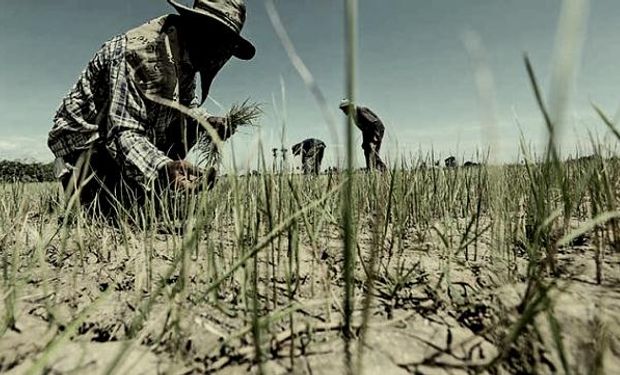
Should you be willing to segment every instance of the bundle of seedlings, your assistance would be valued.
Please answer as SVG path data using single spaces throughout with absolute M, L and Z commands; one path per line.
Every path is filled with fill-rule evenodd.
M 157 96 L 147 95 L 148 99 L 156 103 L 176 110 L 188 117 L 196 121 L 204 129 L 193 148 L 197 155 L 198 159 L 197 165 L 208 166 L 217 166 L 221 159 L 222 143 L 232 136 L 239 128 L 246 127 L 256 126 L 259 119 L 263 112 L 260 104 L 252 102 L 248 99 L 240 104 L 234 104 L 225 116 L 223 123 L 211 120 L 215 118 L 209 115 L 200 108 L 190 108 L 174 101 Z
M 198 158 L 198 165 L 209 167 L 213 167 L 218 166 L 221 161 L 221 145 L 219 141 L 225 141 L 242 128 L 257 126 L 257 122 L 262 114 L 262 107 L 258 104 L 246 100 L 242 103 L 233 105 L 224 118 L 224 123 L 209 123 L 217 133 L 219 140 L 215 142 L 209 131 L 202 133 L 194 148 Z M 206 124 L 202 124 L 204 128 Z

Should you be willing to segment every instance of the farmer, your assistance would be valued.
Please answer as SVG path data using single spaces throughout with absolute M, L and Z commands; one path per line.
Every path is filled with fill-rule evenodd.
M 338 107 L 347 115 L 354 110 L 353 116 L 356 126 L 361 130 L 363 139 L 362 148 L 364 152 L 367 170 L 374 170 L 385 171 L 386 167 L 379 155 L 381 145 L 385 129 L 384 125 L 377 115 L 368 108 L 364 107 L 356 107 L 349 99 L 344 99 Z
M 318 139 L 310 138 L 292 146 L 293 155 L 297 156 L 301 155 L 302 161 L 302 167 L 304 174 L 320 174 L 321 165 L 324 155 L 324 151 L 326 147 L 325 143 Z
M 255 54 L 255 47 L 240 35 L 246 16 L 244 0 L 196 0 L 191 8 L 171 0 L 167 0 L 180 14 L 162 16 L 114 38 L 103 45 L 90 62 L 71 91 L 64 99 L 54 118 L 54 125 L 49 134 L 48 145 L 56 157 L 57 174 L 68 197 L 80 187 L 80 199 L 82 203 L 105 214 L 110 214 L 116 202 L 126 203 L 143 202 L 145 195 L 155 187 L 185 191 L 195 189 L 202 172 L 184 159 L 203 131 L 195 117 L 205 119 L 224 141 L 236 130 L 228 127 L 225 118 L 211 116 L 197 107 L 205 102 L 214 77 L 232 56 L 249 61 Z M 196 98 L 196 74 L 200 72 L 202 99 Z M 194 116 L 185 117 L 176 108 L 190 107 Z M 208 178 L 214 180 L 214 171 L 210 170 Z

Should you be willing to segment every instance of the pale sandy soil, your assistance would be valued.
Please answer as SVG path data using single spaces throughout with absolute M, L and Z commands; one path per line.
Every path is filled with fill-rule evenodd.
M 22 374 L 33 368 L 47 347 L 47 357 L 42 369 L 49 374 L 103 374 L 113 367 L 118 374 L 177 374 L 213 372 L 229 375 L 257 371 L 247 309 L 241 296 L 241 276 L 218 291 L 220 308 L 204 298 L 209 272 L 207 249 L 199 248 L 198 255 L 190 257 L 186 289 L 171 299 L 158 297 L 137 338 L 128 341 L 130 325 L 138 310 L 154 290 L 149 287 L 143 252 L 145 239 L 135 232 L 124 247 L 114 229 L 104 229 L 101 237 L 79 246 L 75 236 L 69 239 L 70 252 L 62 254 L 56 241 L 42 251 L 43 265 L 30 267 L 25 253 L 20 264 L 15 326 L 0 337 L 0 373 Z M 564 373 L 546 313 L 537 317 L 536 329 L 530 327 L 512 346 L 499 366 L 486 367 L 498 354 L 507 333 L 518 317 L 516 309 L 525 290 L 525 256 L 494 255 L 482 241 L 477 260 L 466 261 L 463 253 L 449 258 L 437 239 L 430 236 L 422 243 L 412 236 L 404 243 L 403 264 L 413 270 L 398 291 L 390 294 L 388 272 L 380 272 L 370 310 L 371 317 L 362 355 L 364 374 L 403 374 L 536 373 L 541 374 Z M 326 234 L 316 262 L 305 237 L 301 239 L 299 285 L 294 301 L 301 304 L 294 313 L 295 350 L 290 353 L 291 334 L 288 315 L 271 325 L 265 347 L 265 373 L 342 374 L 345 370 L 343 338 L 339 331 L 342 305 L 341 244 L 336 235 Z M 591 373 L 596 353 L 602 353 L 603 374 L 620 373 L 620 254 L 608 250 L 605 255 L 603 284 L 596 285 L 593 245 L 589 240 L 579 246 L 561 249 L 559 259 L 560 277 L 557 290 L 552 291 L 553 314 L 559 324 L 568 366 L 577 374 Z M 261 282 L 268 281 L 269 288 L 260 288 L 262 316 L 288 306 L 287 289 L 283 270 L 275 281 L 265 279 L 271 264 L 267 252 L 260 255 Z M 178 236 L 160 235 L 152 239 L 155 251 L 152 264 L 153 284 L 165 274 L 172 261 L 171 249 Z M 220 273 L 232 258 L 230 230 L 212 233 L 217 237 Z M 364 273 L 358 264 L 354 326 L 359 327 Z M 171 296 L 179 272 L 173 272 L 162 295 Z M 359 242 L 363 258 L 367 260 L 370 236 L 365 234 Z M 272 288 L 275 284 L 279 306 L 273 307 Z M 358 340 L 353 341 L 353 360 L 356 364 Z M 9 290 L 3 285 L 0 294 L 5 297 Z M 288 262 L 283 249 L 281 264 Z

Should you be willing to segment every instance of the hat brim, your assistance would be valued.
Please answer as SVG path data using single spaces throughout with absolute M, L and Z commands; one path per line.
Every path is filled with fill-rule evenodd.
M 178 11 L 181 16 L 203 17 L 210 20 L 214 21 L 230 30 L 231 34 L 236 38 L 237 45 L 232 54 L 237 58 L 243 60 L 250 60 L 256 55 L 256 48 L 251 42 L 232 30 L 229 26 L 217 17 L 208 13 L 199 11 L 181 4 L 173 0 L 167 0 L 169 4 L 173 6 Z

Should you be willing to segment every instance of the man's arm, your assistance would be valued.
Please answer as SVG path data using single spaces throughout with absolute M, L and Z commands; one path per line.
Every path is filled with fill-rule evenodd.
M 173 161 L 152 143 L 154 129 L 149 129 L 148 118 L 148 107 L 141 94 L 138 87 L 128 75 L 128 68 L 124 55 L 124 48 L 121 56 L 116 56 L 118 60 L 110 71 L 110 101 L 106 139 L 106 145 L 107 149 L 123 170 L 124 175 L 135 181 L 143 184 L 148 188 L 157 177 L 166 164 Z
M 302 148 L 303 144 L 302 143 L 298 143 L 292 146 L 292 151 L 293 155 L 297 156 L 301 154 L 302 152 Z
M 120 80 L 115 81 L 115 90 L 113 96 L 109 119 L 108 149 L 112 155 L 123 169 L 124 175 L 142 184 L 148 190 L 156 179 L 177 189 L 197 189 L 197 180 L 201 175 L 201 171 L 185 160 L 172 160 L 167 156 L 152 143 L 153 129 L 148 128 L 148 113 L 149 107 L 140 94 L 139 89 L 130 79 Z

